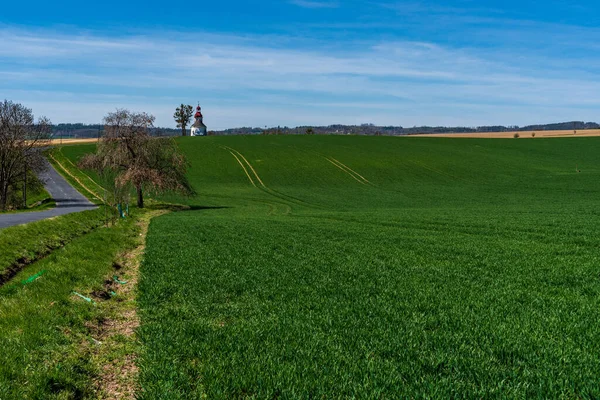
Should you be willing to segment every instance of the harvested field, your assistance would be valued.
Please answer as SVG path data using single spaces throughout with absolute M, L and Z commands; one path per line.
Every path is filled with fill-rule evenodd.
M 99 139 L 95 138 L 91 138 L 87 139 L 88 138 L 84 139 L 55 139 L 51 140 L 51 145 L 55 146 L 62 145 L 84 144 L 91 143 L 97 143 Z
M 521 131 L 499 132 L 477 133 L 458 133 L 436 134 L 424 134 L 410 135 L 410 137 L 441 137 L 464 138 L 514 138 L 515 133 L 518 133 L 520 138 L 533 138 L 532 134 L 535 134 L 535 138 L 547 138 L 570 137 L 595 137 L 600 136 L 600 130 L 581 130 L 573 131 L 575 130 L 552 131 Z

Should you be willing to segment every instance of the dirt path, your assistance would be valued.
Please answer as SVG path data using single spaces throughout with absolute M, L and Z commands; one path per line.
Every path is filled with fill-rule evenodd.
M 150 219 L 166 214 L 166 210 L 158 210 L 144 214 L 138 223 L 139 229 L 139 236 L 135 247 L 120 255 L 113 265 L 116 269 L 106 279 L 102 295 L 107 297 L 113 291 L 118 297 L 118 301 L 102 301 L 102 296 L 96 298 L 97 306 L 103 308 L 104 318 L 96 323 L 88 326 L 96 342 L 101 344 L 96 346 L 83 345 L 98 368 L 99 374 L 95 381 L 95 387 L 98 398 L 107 399 L 135 399 L 139 389 L 137 360 L 141 347 L 136 332 L 140 324 L 137 308 L 137 289 L 139 278 L 139 269 L 143 258 Z
M 79 144 L 98 143 L 99 140 L 96 138 L 82 138 L 80 139 L 52 139 L 50 144 L 54 146 L 59 145 Z

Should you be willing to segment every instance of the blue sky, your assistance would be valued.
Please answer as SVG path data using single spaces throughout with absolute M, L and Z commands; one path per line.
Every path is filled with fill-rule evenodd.
M 98 123 L 106 113 L 122 107 L 155 114 L 158 126 L 174 126 L 172 115 L 177 104 L 201 102 L 209 129 L 249 126 L 283 126 L 373 123 L 384 125 L 519 125 L 575 120 L 600 121 L 600 30 L 594 22 L 600 17 L 600 6 L 592 1 L 426 1 L 288 0 L 187 2 L 109 1 L 96 2 L 74 1 L 37 1 L 4 3 L 0 17 L 0 97 L 20 102 L 54 121 Z

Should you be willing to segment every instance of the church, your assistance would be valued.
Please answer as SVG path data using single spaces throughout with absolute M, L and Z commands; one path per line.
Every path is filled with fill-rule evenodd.
M 191 136 L 206 136 L 207 134 L 207 128 L 205 124 L 203 122 L 203 116 L 201 112 L 201 108 L 199 104 L 196 109 L 195 117 L 195 121 L 193 125 L 191 127 Z

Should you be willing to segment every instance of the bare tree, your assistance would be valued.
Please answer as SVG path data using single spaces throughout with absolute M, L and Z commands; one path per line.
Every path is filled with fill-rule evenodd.
M 155 192 L 176 191 L 190 195 L 193 191 L 186 177 L 187 167 L 187 161 L 177 146 L 173 138 L 152 138 L 149 133 L 153 127 L 154 116 L 144 113 L 137 113 L 124 109 L 119 109 L 115 112 L 109 113 L 104 119 L 104 134 L 101 138 L 96 154 L 90 154 L 82 159 L 79 166 L 95 169 L 99 171 L 112 171 L 115 176 L 114 180 L 116 188 L 124 188 L 130 185 L 136 190 L 138 208 L 144 208 L 144 188 Z
M 177 123 L 177 127 L 182 129 L 182 136 L 187 136 L 186 126 L 190 123 L 193 113 L 193 107 L 190 105 L 186 105 L 182 104 L 176 108 L 176 112 L 174 114 L 174 118 Z
M 0 210 L 6 210 L 9 204 L 9 199 L 14 199 L 10 202 L 15 203 L 14 197 L 17 187 L 22 184 L 21 189 L 23 193 L 23 201 L 26 206 L 27 177 L 44 169 L 46 165 L 42 154 L 43 146 L 48 145 L 51 134 L 51 123 L 47 118 L 43 117 L 36 123 L 31 109 L 12 101 L 4 100 L 0 105 Z

